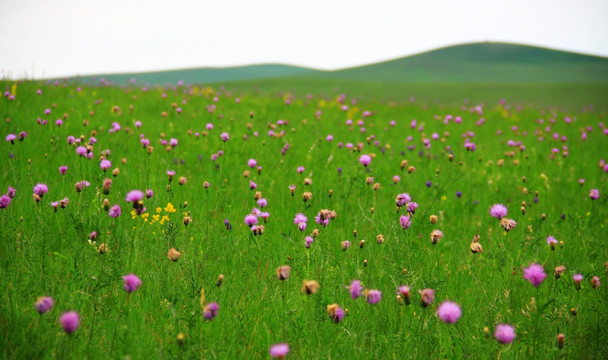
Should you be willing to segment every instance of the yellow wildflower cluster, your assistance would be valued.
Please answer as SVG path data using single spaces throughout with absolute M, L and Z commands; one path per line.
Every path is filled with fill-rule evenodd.
M 146 223 L 153 224 L 158 223 L 162 225 L 166 222 L 170 220 L 168 214 L 162 215 L 163 210 L 169 214 L 176 212 L 176 210 L 172 204 L 169 202 L 165 208 L 157 207 L 155 210 L 155 214 L 151 215 L 147 212 L 140 215 L 137 214 L 135 210 L 131 210 L 132 219 L 141 218 Z

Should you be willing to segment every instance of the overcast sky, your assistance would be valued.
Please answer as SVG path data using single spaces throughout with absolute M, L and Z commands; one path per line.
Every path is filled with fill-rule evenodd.
M 336 69 L 404 56 L 452 44 L 483 41 L 515 42 L 599 55 L 608 56 L 608 0 L 448 0 L 444 1 L 416 0 L 387 1 L 383 0 L 349 1 L 315 0 L 300 1 L 278 0 L 166 0 L 0 0 L 0 76 L 23 77 L 45 77 L 170 69 L 207 66 L 228 66 L 259 63 L 283 63 L 323 69 Z

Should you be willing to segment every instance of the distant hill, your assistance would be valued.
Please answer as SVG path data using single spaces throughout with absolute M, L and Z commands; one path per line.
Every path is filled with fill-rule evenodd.
M 383 62 L 334 71 L 324 71 L 294 66 L 271 64 L 218 68 L 198 68 L 179 70 L 123 74 L 96 75 L 96 80 L 102 77 L 118 84 L 125 84 L 135 77 L 138 84 L 162 85 L 177 83 L 181 79 L 187 84 L 201 83 L 205 84 L 268 79 L 292 78 L 306 78 L 314 82 L 317 79 L 394 83 L 441 84 L 472 83 L 483 84 L 584 83 L 608 83 L 608 58 L 580 54 L 531 46 L 513 44 L 488 42 L 457 45 Z M 92 78 L 88 76 L 79 79 L 87 81 Z
M 94 77 L 96 82 L 102 78 L 118 84 L 127 84 L 134 78 L 137 84 L 164 85 L 175 84 L 181 80 L 188 84 L 204 84 L 230 81 L 260 79 L 266 79 L 280 77 L 288 77 L 308 74 L 317 72 L 315 70 L 302 67 L 277 64 L 262 64 L 256 65 L 217 68 L 213 67 L 198 68 L 175 70 L 121 74 L 101 74 L 93 76 L 82 76 L 79 80 L 86 81 L 91 81 Z
M 475 43 L 448 47 L 419 54 L 379 63 L 326 73 L 323 75 L 334 78 L 389 82 L 426 83 L 590 83 L 608 83 L 608 58 L 585 55 L 530 46 L 501 43 Z

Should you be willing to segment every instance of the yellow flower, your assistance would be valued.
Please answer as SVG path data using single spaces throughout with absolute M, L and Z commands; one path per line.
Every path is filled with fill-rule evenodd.
M 131 213 L 131 215 L 135 217 L 136 215 L 137 217 L 137 214 L 135 210 L 132 210 Z
M 160 219 L 160 215 L 156 214 L 152 216 L 153 220 L 155 221 L 159 221 Z
M 156 213 L 159 214 L 162 212 L 162 208 L 158 207 L 156 209 Z
M 172 204 L 170 203 L 168 203 L 166 207 L 164 209 L 165 212 L 172 213 L 176 212 L 176 210 Z

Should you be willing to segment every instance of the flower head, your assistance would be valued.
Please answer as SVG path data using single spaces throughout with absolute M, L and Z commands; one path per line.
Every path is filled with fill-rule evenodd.
M 143 199 L 144 195 L 144 194 L 142 191 L 138 190 L 133 190 L 128 193 L 127 194 L 125 198 L 126 201 L 132 203 L 137 202 Z
M 8 207 L 10 205 L 11 201 L 11 197 L 5 194 L 4 194 L 0 196 L 0 209 L 4 209 Z
M 229 134 L 225 132 L 224 132 L 220 134 L 220 137 L 222 141 L 226 142 L 229 138 Z
M 130 293 L 136 291 L 142 283 L 142 282 L 139 277 L 133 274 L 129 274 L 122 277 L 124 281 L 124 288 L 127 293 Z
M 502 204 L 494 204 L 489 211 L 491 215 L 499 220 L 506 216 L 508 212 L 508 211 L 507 207 Z
M 407 229 L 411 226 L 411 222 L 410 217 L 405 215 L 401 215 L 399 221 L 400 219 L 400 225 L 403 229 Z
M 100 167 L 104 172 L 111 168 L 112 165 L 110 161 L 105 159 L 100 162 Z
M 48 187 L 46 184 L 38 183 L 40 184 L 35 185 L 33 189 L 33 193 L 41 197 L 43 197 L 48 191 Z
M 537 264 L 531 264 L 529 267 L 524 269 L 524 273 L 523 277 L 530 282 L 536 287 L 537 287 L 543 282 L 547 275 L 544 271 L 544 269 L 541 265 Z
M 36 302 L 35 306 L 36 310 L 39 314 L 43 314 L 51 310 L 54 304 L 53 298 L 51 297 L 39 297 Z
M 372 159 L 371 158 L 369 155 L 364 154 L 363 156 L 362 154 L 359 160 L 359 161 L 362 165 L 366 167 L 370 164 Z
M 407 193 L 400 193 L 402 194 L 398 194 L 395 200 L 397 206 L 400 207 L 404 205 L 412 200 L 409 194 Z
M 109 211 L 109 216 L 113 218 L 116 218 L 121 215 L 121 209 L 119 205 L 115 205 L 111 207 Z
M 361 294 L 364 288 L 359 280 L 354 280 L 351 283 L 350 287 L 349 285 L 349 290 L 351 297 L 351 298 L 355 299 L 361 296 Z
M 217 316 L 219 309 L 219 304 L 215 302 L 214 302 L 205 306 L 203 310 L 203 315 L 206 320 L 211 320 L 215 317 Z
M 435 290 L 433 289 L 427 289 L 429 288 L 418 291 L 421 295 L 421 306 L 423 307 L 427 307 L 432 303 L 434 302 L 435 294 Z
M 437 308 L 437 314 L 440 320 L 446 323 L 456 323 L 461 316 L 462 315 L 462 311 L 459 305 L 454 302 L 449 301 L 445 301 Z
M 381 301 L 382 293 L 380 290 L 372 289 L 374 290 L 366 290 L 365 295 L 366 299 L 369 304 L 376 304 Z
M 60 323 L 63 329 L 67 334 L 71 334 L 75 332 L 79 326 L 80 319 L 79 318 L 79 314 L 74 311 L 70 311 L 62 314 L 60 318 Z
M 589 196 L 592 200 L 597 200 L 599 197 L 600 196 L 599 191 L 598 189 L 591 189 Z
M 494 335 L 494 336 L 497 340 L 498 341 L 503 344 L 508 344 L 512 343 L 516 336 L 513 326 L 506 324 L 499 324 L 496 328 Z
M 285 343 L 280 343 L 282 344 L 277 344 L 270 347 L 269 351 L 270 355 L 272 358 L 276 358 L 283 359 L 289 352 L 289 345 Z

